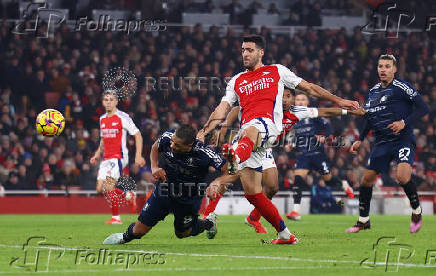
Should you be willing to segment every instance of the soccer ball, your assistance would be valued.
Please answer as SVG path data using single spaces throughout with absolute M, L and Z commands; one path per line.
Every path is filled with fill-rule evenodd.
M 39 113 L 36 119 L 36 128 L 38 133 L 48 137 L 57 136 L 61 134 L 65 127 L 65 120 L 62 114 L 58 111 L 54 109 L 47 109 Z

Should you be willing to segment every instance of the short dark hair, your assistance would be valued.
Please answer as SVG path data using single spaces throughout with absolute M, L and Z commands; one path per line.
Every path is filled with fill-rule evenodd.
M 192 126 L 187 124 L 183 124 L 177 128 L 175 134 L 178 138 L 182 139 L 184 144 L 186 145 L 190 145 L 193 144 L 196 138 L 197 133 L 196 129 Z
M 296 90 L 288 87 L 286 86 L 284 86 L 284 90 L 288 90 L 292 93 L 291 94 L 295 96 L 296 94 Z
M 103 92 L 103 97 L 106 95 L 113 95 L 118 101 L 118 95 L 116 90 L 112 89 L 108 89 Z
M 397 61 L 394 55 L 390 54 L 384 54 L 380 56 L 379 59 L 380 60 L 391 60 L 393 61 L 393 65 L 396 66 L 397 66 Z
M 295 96 L 302 95 L 303 95 L 307 97 L 309 100 L 309 95 L 306 93 L 302 91 L 296 91 L 295 94 Z
M 265 38 L 259 35 L 248 35 L 243 37 L 243 42 L 252 42 L 256 44 L 256 46 L 260 48 L 261 49 L 265 49 L 266 45 Z

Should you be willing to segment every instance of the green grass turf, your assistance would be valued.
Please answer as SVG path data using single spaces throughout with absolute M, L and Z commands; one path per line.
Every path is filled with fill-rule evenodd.
M 302 221 L 295 222 L 286 221 L 288 227 L 301 239 L 298 245 L 277 245 L 263 244 L 262 239 L 269 240 L 275 237 L 275 230 L 268 225 L 269 234 L 256 234 L 253 229 L 243 224 L 243 216 L 218 216 L 218 234 L 214 240 L 208 240 L 204 234 L 184 239 L 176 239 L 173 230 L 173 219 L 170 215 L 166 220 L 158 224 L 147 236 L 124 245 L 109 246 L 101 244 L 105 237 L 114 232 L 124 232 L 130 221 L 135 221 L 136 215 L 122 215 L 124 225 L 103 225 L 108 215 L 0 215 L 0 275 L 12 275 L 35 274 L 35 266 L 39 275 L 117 275 L 121 274 L 134 275 L 227 275 L 235 274 L 240 275 L 310 275 L 363 275 L 382 274 L 386 271 L 397 271 L 396 275 L 436 275 L 436 216 L 425 216 L 423 227 L 418 234 L 411 235 L 408 230 L 410 220 L 409 216 L 371 216 L 372 229 L 356 234 L 347 234 L 343 231 L 355 222 L 356 217 L 336 215 L 318 215 L 303 216 Z M 47 249 L 39 249 L 38 266 L 32 265 L 36 258 L 37 248 L 33 247 L 24 249 L 20 247 L 32 236 L 43 236 L 52 247 L 61 246 L 66 248 L 61 258 L 62 250 L 52 250 L 49 257 Z M 118 264 L 102 263 L 102 258 L 97 262 L 92 260 L 98 253 L 98 249 L 108 249 L 113 255 L 119 254 Z M 384 239 L 377 248 L 377 260 L 378 266 L 374 267 L 374 254 L 373 245 L 380 237 L 394 237 L 396 245 L 388 244 Z M 127 270 L 125 261 L 129 253 L 132 262 L 141 257 L 141 263 L 130 265 Z M 435 250 L 429 253 L 431 263 L 435 267 L 424 266 L 427 250 Z M 402 247 L 400 262 L 410 266 L 396 266 L 397 258 Z M 387 251 L 390 251 L 389 266 L 384 265 Z M 146 255 L 145 252 L 158 252 L 164 255 Z M 37 245 L 38 239 L 31 240 L 32 247 Z M 152 262 L 161 262 L 165 260 L 165 264 L 146 264 Z M 84 248 L 89 248 L 89 251 L 76 251 Z M 28 257 L 24 263 L 25 252 Z M 88 261 L 84 259 L 89 252 Z M 367 257 L 367 262 L 360 264 Z M 413 250 L 413 255 L 408 257 Z M 48 273 L 42 272 L 48 269 Z

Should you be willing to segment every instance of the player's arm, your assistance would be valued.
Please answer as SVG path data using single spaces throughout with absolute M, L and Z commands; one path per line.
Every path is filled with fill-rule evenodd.
M 99 148 L 98 146 L 97 150 L 93 156 L 92 158 L 91 156 L 90 162 L 92 165 L 96 164 L 96 163 L 99 159 L 104 148 L 104 142 L 102 137 L 100 140 Z
M 228 173 L 228 170 L 226 165 L 224 165 L 221 170 L 223 174 L 219 177 L 212 181 L 206 190 L 206 194 L 209 198 L 210 200 L 214 200 L 217 196 L 219 194 L 224 194 L 227 190 L 230 184 L 238 180 L 239 178 L 239 174 L 236 174 L 232 175 Z
M 219 132 L 218 143 L 218 145 L 222 145 L 224 139 L 229 127 L 237 120 L 240 109 L 240 107 L 238 106 L 234 106 L 228 114 L 224 122 L 222 123 L 221 128 Z
M 197 139 L 204 141 L 204 137 L 212 130 L 218 125 L 224 121 L 226 117 L 234 103 L 239 99 L 234 89 L 235 84 L 236 76 L 229 81 L 226 87 L 226 94 L 222 99 L 220 103 L 212 113 L 204 127 L 198 132 Z
M 305 92 L 314 97 L 325 99 L 331 101 L 335 103 L 341 107 L 350 110 L 359 108 L 359 105 L 357 101 L 352 101 L 341 98 L 331 93 L 317 84 L 311 83 L 304 80 L 300 80 L 302 81 L 296 86 L 296 88 Z
M 159 140 L 157 140 L 152 146 L 150 154 L 150 159 L 152 174 L 156 179 L 162 181 L 166 181 L 166 174 L 165 170 L 164 170 L 158 166 L 159 152 L 158 146 Z
M 390 129 L 396 134 L 406 127 L 406 125 L 410 124 L 414 122 L 428 113 L 429 111 L 427 104 L 424 102 L 421 96 L 417 91 L 413 89 L 413 92 L 406 92 L 410 94 L 403 93 L 405 94 L 403 95 L 412 101 L 414 107 L 412 112 L 408 117 L 398 121 L 396 121 L 386 126 Z
M 308 82 L 297 76 L 290 70 L 286 67 L 282 65 L 276 65 L 280 76 L 285 86 L 294 89 L 296 88 L 305 92 L 314 97 L 321 98 L 332 101 L 337 104 L 341 107 L 347 109 L 356 109 L 360 107 L 357 101 L 352 101 L 344 99 L 334 95 L 325 89 L 315 84 Z
M 350 148 L 350 152 L 353 154 L 357 154 L 357 152 L 360 146 L 362 141 L 363 141 L 370 131 L 371 129 L 369 122 L 366 120 L 364 120 L 363 125 L 362 131 L 360 132 L 358 140 L 354 142 Z
M 329 117 L 340 116 L 350 114 L 357 116 L 362 116 L 365 114 L 365 110 L 361 107 L 355 110 L 348 110 L 340 108 L 317 108 L 318 110 L 318 117 L 325 117 L 323 118 Z
M 139 166 L 139 167 L 143 167 L 145 164 L 145 160 L 142 156 L 143 144 L 143 139 L 141 134 L 139 130 L 134 136 L 135 140 L 136 153 L 135 156 L 135 164 Z
M 230 105 L 227 101 L 221 101 L 221 102 L 212 113 L 204 127 L 198 132 L 197 139 L 204 141 L 204 137 L 212 130 L 214 129 L 225 120 L 227 114 L 230 110 L 231 106 Z

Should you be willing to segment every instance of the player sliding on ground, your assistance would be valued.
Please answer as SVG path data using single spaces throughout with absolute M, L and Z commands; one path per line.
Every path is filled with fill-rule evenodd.
M 239 73 L 231 79 L 226 88 L 226 94 L 209 119 L 207 124 L 200 135 L 203 135 L 216 127 L 238 100 L 241 107 L 241 131 L 239 135 L 240 139 L 234 149 L 229 147 L 228 157 L 230 172 L 235 173 L 238 169 L 246 199 L 254 205 L 265 219 L 272 224 L 278 233 L 278 238 L 271 241 L 272 244 L 294 244 L 299 240 L 290 233 L 274 204 L 262 193 L 262 159 L 266 151 L 276 140 L 282 129 L 282 120 L 283 116 L 282 101 L 284 86 L 294 89 L 296 88 L 305 91 L 311 95 L 333 101 L 344 108 L 355 109 L 359 107 L 358 103 L 340 98 L 334 95 L 317 85 L 304 81 L 284 66 L 276 64 L 264 66 L 261 61 L 264 54 L 265 44 L 263 37 L 254 35 L 244 38 L 242 45 L 242 57 L 244 65 L 247 71 Z
M 140 132 L 132 120 L 129 115 L 117 109 L 118 99 L 116 91 L 112 90 L 106 90 L 103 94 L 102 104 L 105 109 L 106 113 L 100 117 L 100 131 L 101 135 L 100 144 L 94 155 L 90 160 L 91 165 L 97 164 L 103 151 L 103 159 L 100 164 L 97 179 L 97 183 L 96 192 L 102 194 L 104 191 L 111 202 L 112 218 L 104 224 L 122 224 L 119 212 L 119 206 L 121 197 L 130 197 L 130 201 L 136 211 L 135 193 L 128 191 L 124 191 L 115 187 L 116 182 L 120 177 L 124 168 L 128 163 L 128 150 L 126 146 L 126 136 L 127 132 L 135 137 L 136 154 L 135 155 L 135 164 L 141 167 L 145 165 L 145 161 L 142 156 L 143 140 Z
M 411 180 L 411 174 L 416 144 L 416 140 L 413 130 L 413 123 L 429 112 L 428 108 L 418 92 L 408 83 L 394 77 L 397 70 L 395 57 L 391 55 L 383 55 L 379 57 L 377 69 L 380 82 L 370 89 L 368 97 L 364 107 L 366 111 L 366 124 L 358 139 L 352 146 L 350 152 L 356 154 L 362 142 L 371 129 L 375 138 L 375 145 L 370 154 L 359 191 L 359 209 L 360 215 L 356 224 L 352 227 L 347 229 L 346 232 L 355 233 L 361 230 L 370 229 L 369 211 L 372 194 L 372 187 L 379 173 L 388 173 L 390 164 L 393 159 L 397 162 L 397 178 L 408 198 L 412 209 L 410 228 L 411 233 L 417 233 L 422 225 L 422 213 L 415 183 Z
M 170 213 L 174 213 L 174 225 L 175 233 L 178 238 L 184 238 L 197 235 L 205 231 L 210 239 L 214 238 L 217 232 L 216 221 L 216 216 L 213 212 L 205 219 L 198 219 L 198 214 L 206 187 L 204 181 L 210 166 L 218 170 L 225 166 L 226 160 L 209 148 L 205 147 L 201 141 L 195 139 L 197 133 L 193 127 L 188 125 L 182 125 L 176 130 L 167 131 L 153 144 L 150 156 L 153 175 L 158 181 L 152 194 L 143 207 L 137 221 L 129 226 L 124 234 L 120 233 L 112 234 L 104 240 L 103 244 L 122 244 L 135 239 L 139 239 L 150 231 L 159 221 L 163 220 Z M 161 154 L 163 163 L 158 165 L 159 154 Z
M 283 94 L 283 101 L 282 103 L 284 116 L 283 119 L 283 130 L 278 139 L 285 137 L 287 133 L 291 130 L 294 125 L 302 120 L 310 118 L 342 116 L 340 115 L 351 114 L 358 116 L 363 116 L 365 112 L 363 108 L 347 111 L 340 108 L 309 108 L 304 106 L 300 107 L 293 106 L 294 98 L 290 89 L 285 87 Z M 272 149 L 268 148 L 263 158 L 262 163 L 263 170 L 262 177 L 263 194 L 270 199 L 275 195 L 279 188 L 278 181 L 278 171 L 272 153 Z M 210 192 L 211 196 L 211 201 L 205 210 L 204 217 L 215 210 L 219 200 L 228 186 L 228 183 L 235 182 L 239 177 L 238 173 L 235 175 L 224 175 L 215 179 L 211 184 L 209 189 L 215 189 Z M 266 229 L 260 222 L 261 214 L 255 207 L 253 210 L 245 219 L 246 224 L 253 227 L 257 233 L 267 233 Z M 227 129 L 237 118 L 241 107 L 233 107 L 223 124 L 220 130 L 219 138 L 224 137 Z

